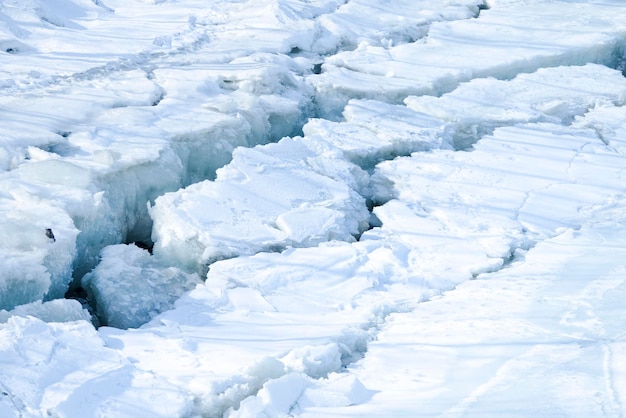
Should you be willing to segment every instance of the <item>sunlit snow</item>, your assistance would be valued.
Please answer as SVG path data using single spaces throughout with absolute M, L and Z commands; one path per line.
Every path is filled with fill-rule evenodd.
M 626 182 L 626 4 L 620 0 L 236 0 L 7 0 L 0 2 L 0 396 L 0 417 L 278 417 L 517 416 L 620 417 L 626 415 Z

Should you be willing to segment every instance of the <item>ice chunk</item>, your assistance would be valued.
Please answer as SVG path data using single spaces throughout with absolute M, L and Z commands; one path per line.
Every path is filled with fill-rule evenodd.
M 345 121 L 339 122 L 334 122 L 324 119 L 312 119 L 304 126 L 303 131 L 306 136 L 318 135 L 342 151 L 345 157 L 356 164 L 365 167 L 370 167 L 384 159 L 389 159 L 402 155 L 408 155 L 412 152 L 441 148 L 450 148 L 452 140 L 452 134 L 450 126 L 438 119 L 423 113 L 416 112 L 402 105 L 391 105 L 381 102 L 370 100 L 351 100 L 343 111 Z
M 185 292 L 191 289 L 201 282 L 197 274 L 187 274 L 174 267 L 163 266 L 146 251 L 133 245 L 113 245 L 102 250 L 100 263 L 92 272 L 83 277 L 82 284 L 89 296 L 95 304 L 97 315 L 103 324 L 120 328 L 139 327 L 160 313 L 172 307 L 175 301 Z
M 342 369 L 342 353 L 340 347 L 335 343 L 331 343 L 326 345 L 316 346 L 306 346 L 293 350 L 280 360 L 284 362 L 288 369 L 300 372 L 317 379 L 327 376 L 329 372 Z
M 305 375 L 297 373 L 291 373 L 265 383 L 257 395 L 248 398 L 244 400 L 236 411 L 229 411 L 227 417 L 269 416 L 285 416 L 294 412 L 297 408 L 298 400 L 306 388 L 312 385 L 313 381 Z
M 83 308 L 78 301 L 69 299 L 57 299 L 52 301 L 44 302 L 38 301 L 23 305 L 18 306 L 10 311 L 0 310 L 0 322 L 6 322 L 12 316 L 22 316 L 20 317 L 32 316 L 40 319 L 46 322 L 68 322 L 80 320 L 91 321 L 91 316 L 87 310 Z
M 426 212 L 413 202 L 407 203 L 395 199 L 375 208 L 374 212 L 383 225 L 379 228 L 375 228 L 363 234 L 362 241 L 373 240 L 387 242 L 404 249 L 403 259 L 407 276 L 426 289 L 433 289 L 437 292 L 451 289 L 457 284 L 470 279 L 481 273 L 498 270 L 511 255 L 512 249 L 528 244 L 523 236 L 523 228 L 518 224 L 507 219 L 489 218 L 489 221 L 462 206 L 442 209 L 432 209 L 429 205 L 424 207 L 432 213 Z
M 534 240 L 552 236 L 564 228 L 579 228 L 585 216 L 582 210 L 617 193 L 620 187 L 620 158 L 600 141 L 592 131 L 549 124 L 531 124 L 496 129 L 493 135 L 485 137 L 476 143 L 472 152 L 435 151 L 431 153 L 415 153 L 409 158 L 401 158 L 379 164 L 374 178 L 375 190 L 392 191 L 392 200 L 373 210 L 383 226 L 363 233 L 362 240 L 376 239 L 401 242 L 407 247 L 408 270 L 432 287 L 445 287 L 445 283 L 457 283 L 478 274 L 499 269 L 520 249 L 527 249 Z M 423 264 L 418 260 L 430 260 Z M 379 196 L 385 200 L 390 196 Z
M 298 401 L 299 408 L 322 407 L 344 407 L 362 404 L 370 400 L 375 392 L 366 388 L 360 380 L 353 375 L 341 373 L 333 373 L 326 379 L 318 381 L 316 384 L 306 388 L 302 396 Z
M 371 320 L 375 308 L 388 302 L 387 286 L 409 281 L 401 256 L 405 250 L 401 245 L 374 241 L 364 243 L 329 242 L 313 248 L 294 248 L 281 253 L 265 253 L 219 261 L 211 265 L 206 282 L 183 296 L 172 309 L 163 313 L 141 328 L 127 331 L 103 327 L 100 332 L 110 346 L 119 348 L 122 353 L 138 360 L 140 367 L 168 377 L 171 382 L 200 395 L 199 410 L 204 415 L 221 415 L 225 410 L 257 392 L 267 382 L 293 372 L 304 373 L 313 377 L 330 376 L 363 355 L 370 333 L 361 326 Z M 414 281 L 418 296 L 426 290 Z
M 479 234 L 498 229 L 513 231 L 520 227 L 542 236 L 550 236 L 561 227 L 578 227 L 581 217 L 580 209 L 619 191 L 620 164 L 618 156 L 590 130 L 570 128 L 552 124 L 531 124 L 496 129 L 493 135 L 485 137 L 474 146 L 475 150 L 468 153 L 436 152 L 425 154 L 414 154 L 409 158 L 382 163 L 378 167 L 375 183 L 383 182 L 377 190 L 383 190 L 392 182 L 392 196 L 406 203 L 425 222 L 435 219 L 441 223 L 439 227 L 461 237 L 468 233 Z
M 65 212 L 43 200 L 14 185 L 9 197 L 3 192 L 0 196 L 0 212 L 2 216 L 0 223 L 0 234 L 3 238 L 0 244 L 0 303 L 0 309 L 10 310 L 16 306 L 44 299 L 51 299 L 63 297 L 72 279 L 72 265 L 76 252 L 75 242 L 78 231 Z
M 65 56 L 63 75 L 52 79 L 47 76 L 58 71 L 49 63 L 57 59 L 47 55 L 45 69 L 30 71 L 47 48 L 36 51 L 19 64 L 30 68 L 25 80 L 18 80 L 17 61 L 5 62 L 0 70 L 11 74 L 13 88 L 0 98 L 0 111 L 6 120 L 0 127 L 0 169 L 8 170 L 2 178 L 2 189 L 13 191 L 6 197 L 7 205 L 17 208 L 7 212 L 7 219 L 19 219 L 20 239 L 26 232 L 50 228 L 59 236 L 54 246 L 40 247 L 37 242 L 12 248 L 4 253 L 0 283 L 7 283 L 7 291 L 0 295 L 0 307 L 8 309 L 18 304 L 64 296 L 73 277 L 79 278 L 96 266 L 101 248 L 108 245 L 149 239 L 151 225 L 146 204 L 162 194 L 193 182 L 214 177 L 216 169 L 229 161 L 235 146 L 250 146 L 299 132 L 312 96 L 311 88 L 294 76 L 294 60 L 284 55 L 254 52 L 249 46 L 225 60 L 196 60 L 183 66 L 161 65 L 165 55 L 151 53 L 107 57 L 111 32 L 92 34 L 87 27 L 55 27 L 55 36 L 42 41 L 40 28 L 29 24 L 28 41 L 39 46 L 55 44 L 54 57 Z M 102 14 L 123 22 L 137 11 L 155 10 L 144 4 L 116 4 L 114 17 L 107 14 L 111 11 L 88 0 L 62 0 L 55 8 L 32 1 L 0 11 L 0 21 L 8 13 L 20 21 L 40 22 L 36 14 L 43 14 L 58 23 L 79 21 L 90 28 L 91 18 Z M 196 35 L 188 7 L 164 5 L 168 19 L 146 33 L 134 23 L 132 33 L 150 39 L 165 26 L 178 29 L 182 23 L 192 41 Z M 54 217 L 42 210 L 41 217 L 51 219 L 52 226 L 40 219 L 33 223 L 30 214 L 20 214 L 21 207 L 49 207 L 55 208 Z M 91 50 L 93 35 L 98 39 L 98 52 L 85 62 L 83 52 Z M 72 65 L 82 68 L 88 63 L 87 71 L 72 72 Z M 71 234 L 59 219 L 73 223 Z M 72 30 L 77 39 L 64 44 Z M 3 224 L 2 229 L 9 235 L 12 229 Z M 128 44 L 145 43 L 143 37 Z M 29 195 L 28 199 L 19 198 L 19 194 Z M 19 288 L 8 282 L 21 283 Z
M 583 116 L 577 117 L 572 126 L 593 129 L 599 137 L 609 148 L 622 155 L 626 153 L 626 106 L 604 106 L 596 108 Z
M 248 57 L 234 60 L 226 64 L 197 64 L 192 67 L 155 70 L 155 76 L 169 93 L 159 104 L 160 110 L 152 123 L 172 139 L 171 145 L 181 160 L 185 169 L 183 185 L 214 178 L 215 170 L 229 162 L 233 151 L 238 146 L 250 146 L 278 140 L 284 136 L 296 134 L 304 123 L 305 113 L 310 105 L 312 93 L 309 86 L 293 77 L 293 60 L 273 54 L 255 53 Z M 190 110 L 180 113 L 180 105 Z
M 461 84 L 457 89 L 438 98 L 433 96 L 409 97 L 404 101 L 409 108 L 453 124 L 455 128 L 455 144 L 457 148 L 466 148 L 484 135 L 491 133 L 495 127 L 519 123 L 538 122 L 571 123 L 575 116 L 581 115 L 591 109 L 611 104 L 623 104 L 626 99 L 626 80 L 619 71 L 595 64 L 588 64 L 583 66 L 572 66 L 541 69 L 531 74 L 521 74 L 509 81 L 505 81 L 488 78 L 475 79 L 469 82 Z
M 70 83 L 56 87 L 53 91 L 32 93 L 28 100 L 15 100 L 10 93 L 0 98 L 0 110 L 6 119 L 0 128 L 1 143 L 11 151 L 10 164 L 0 168 L 11 169 L 33 158 L 33 148 L 37 148 L 48 153 L 48 158 L 71 157 L 83 157 L 91 154 L 103 141 L 96 141 L 83 147 L 72 144 L 72 134 L 74 129 L 82 130 L 78 126 L 99 113 L 111 108 L 125 108 L 131 106 L 148 106 L 160 97 L 162 91 L 154 82 L 148 79 L 145 72 L 138 69 L 104 75 L 96 80 L 91 79 L 87 76 L 78 76 Z M 66 166 L 62 173 L 66 174 L 70 168 Z M 30 152 L 24 152 L 31 145 Z
M 367 389 L 359 379 L 352 375 L 334 373 L 326 379 L 314 380 L 303 374 L 292 372 L 281 377 L 267 382 L 256 395 L 248 398 L 243 401 L 238 409 L 228 411 L 225 416 L 232 417 L 265 416 L 281 416 L 291 414 L 300 414 L 307 408 L 321 408 L 343 407 L 361 404 L 367 402 L 372 396 L 374 392 Z
M 159 197 L 149 212 L 154 220 L 153 235 L 155 255 L 169 263 L 197 271 L 205 270 L 207 264 L 220 259 L 294 246 L 310 246 L 334 239 L 351 241 L 367 227 L 368 214 L 364 198 L 343 181 L 337 181 L 332 177 L 352 177 L 352 183 L 356 183 L 347 162 L 332 155 L 319 154 L 310 149 L 303 140 L 285 138 L 279 142 L 250 149 L 238 148 L 235 152 L 231 163 L 218 171 L 217 179 L 196 184 L 178 192 Z

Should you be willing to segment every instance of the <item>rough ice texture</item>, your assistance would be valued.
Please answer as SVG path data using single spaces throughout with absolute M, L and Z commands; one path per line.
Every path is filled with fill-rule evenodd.
M 91 314 L 85 309 L 84 309 L 78 301 L 70 299 L 57 299 L 46 302 L 37 301 L 29 304 L 21 305 L 10 311 L 0 310 L 0 322 L 5 323 L 11 316 L 17 316 L 24 317 L 31 316 L 40 319 L 45 322 L 69 322 L 81 320 L 91 321 Z
M 619 187 L 621 176 L 614 153 L 592 130 L 568 127 L 552 124 L 538 123 L 496 129 L 492 135 L 484 138 L 474 146 L 474 151 L 469 153 L 451 153 L 444 151 L 427 154 L 415 154 L 409 158 L 380 163 L 375 181 L 392 182 L 392 195 L 412 203 L 417 207 L 427 208 L 436 202 L 447 201 L 451 205 L 458 201 L 479 208 L 482 202 L 488 201 L 490 205 L 479 209 L 492 216 L 503 216 L 527 222 L 527 227 L 548 235 L 557 225 L 575 227 L 581 208 L 606 194 L 615 192 Z M 484 168 L 477 167 L 477 160 L 489 160 L 489 166 Z M 570 189 L 572 199 L 567 199 L 556 190 L 564 191 Z M 559 201 L 541 200 L 540 195 L 549 200 L 551 195 Z M 534 168 L 530 173 L 525 169 L 530 166 Z M 418 188 L 410 187 L 409 184 L 419 184 Z M 484 186 L 486 179 L 492 180 Z
M 330 13 L 320 16 L 318 20 L 320 32 L 312 46 L 312 50 L 321 54 L 336 52 L 337 49 L 352 49 L 362 42 L 370 42 L 377 45 L 389 46 L 417 41 L 427 35 L 431 24 L 438 21 L 473 18 L 478 14 L 480 5 L 483 1 L 469 0 L 434 4 L 427 0 L 403 0 L 394 2 L 393 8 L 385 7 L 375 0 L 354 0 L 341 4 L 334 13 Z
M 466 148 L 475 142 L 482 136 L 493 132 L 494 128 L 518 123 L 543 122 L 570 124 L 576 116 L 582 115 L 591 109 L 612 104 L 621 106 L 626 100 L 626 80 L 620 72 L 598 64 L 589 64 L 582 66 L 565 66 L 553 68 L 544 68 L 529 74 L 521 74 L 509 81 L 498 80 L 491 78 L 478 78 L 462 84 L 455 90 L 440 97 L 424 96 L 411 96 L 405 99 L 406 106 L 415 111 L 424 113 L 440 120 L 452 123 L 455 128 L 454 137 L 455 147 L 461 149 Z
M 625 277 L 624 110 L 622 94 L 626 5 L 620 0 L 489 0 L 490 10 L 477 10 L 482 1 L 256 0 L 207 3 L 205 0 L 44 0 L 0 1 L 0 281 L 11 305 L 64 293 L 72 270 L 77 277 L 98 263 L 100 250 L 110 244 L 148 237 L 147 203 L 163 193 L 216 176 L 214 171 L 230 161 L 233 149 L 279 140 L 284 135 L 305 135 L 276 146 L 235 152 L 235 160 L 214 181 L 176 193 L 179 208 L 194 208 L 184 220 L 175 219 L 189 243 L 178 241 L 182 252 L 201 243 L 198 259 L 171 259 L 196 269 L 211 218 L 265 221 L 263 217 L 277 207 L 259 233 L 279 233 L 273 250 L 289 244 L 288 233 L 305 245 L 315 245 L 326 232 L 317 215 L 334 211 L 347 232 L 348 220 L 340 217 L 362 212 L 363 200 L 350 193 L 375 196 L 379 226 L 363 233 L 358 242 L 322 242 L 312 248 L 287 248 L 213 263 L 205 281 L 139 329 L 102 327 L 96 333 L 74 301 L 16 306 L 0 326 L 0 417 L 302 415 L 302 416 L 399 416 L 418 413 L 433 415 L 499 416 L 516 410 L 520 415 L 623 416 L 626 403 L 626 350 L 622 342 Z M 153 258 L 133 248 L 109 247 L 103 266 L 153 280 L 164 294 L 153 295 L 154 301 L 170 292 L 163 273 L 165 251 Z M 121 283 L 121 276 L 101 281 L 103 306 L 134 292 Z M 372 190 L 367 171 L 381 158 L 424 151 L 377 166 Z M 250 204 L 229 206 L 220 196 L 240 197 L 230 189 L 237 184 Z M 285 188 L 284 196 L 302 199 L 296 207 L 279 199 L 288 176 L 303 190 Z M 227 212 L 206 213 L 187 190 L 199 191 L 199 203 L 219 192 L 208 207 Z M 618 68 L 617 71 L 595 65 L 547 69 L 520 76 L 541 67 L 598 63 Z M 309 115 L 334 121 L 312 121 L 305 132 L 299 132 Z M 260 200 L 246 184 L 262 185 Z M 253 239 L 237 251 L 257 250 Z M 310 194 L 311 185 L 328 194 L 327 197 Z M 123 297 L 119 308 L 136 314 Z M 450 145 L 472 152 L 452 152 Z M 51 227 L 57 240 L 45 236 Z
M 1 195 L 0 210 L 4 222 L 0 223 L 0 230 L 5 236 L 16 235 L 16 241 L 0 245 L 0 287 L 0 308 L 9 309 L 20 304 L 63 296 L 74 279 L 81 277 L 97 265 L 101 248 L 111 244 L 150 240 L 150 221 L 146 205 L 158 196 L 193 182 L 213 177 L 215 170 L 228 162 L 236 146 L 251 146 L 291 134 L 303 124 L 302 118 L 312 95 L 304 84 L 293 76 L 292 59 L 264 54 L 252 55 L 228 65 L 199 63 L 195 68 L 157 70 L 150 76 L 138 69 L 124 72 L 104 71 L 97 80 L 83 75 L 72 82 L 55 87 L 55 94 L 16 102 L 8 96 L 0 98 L 0 104 L 9 121 L 0 128 L 0 160 L 5 157 L 0 187 L 9 192 Z M 52 228 L 57 242 L 47 242 L 45 228 Z M 29 120 L 28 129 L 24 125 L 25 118 Z
M 171 308 L 176 300 L 185 292 L 192 289 L 201 282 L 197 274 L 188 274 L 174 267 L 163 266 L 145 250 L 133 245 L 116 245 L 106 247 L 101 253 L 101 261 L 95 269 L 83 277 L 82 284 L 89 297 L 95 305 L 98 317 L 102 324 L 126 329 L 139 327 L 160 313 Z
M 620 60 L 624 42 L 622 32 L 625 27 L 622 14 L 609 12 L 596 20 L 587 19 L 599 11 L 596 4 L 583 2 L 568 3 L 566 7 L 559 3 L 542 3 L 533 7 L 523 2 L 492 8 L 478 18 L 433 23 L 423 41 L 388 46 L 369 40 L 359 43 L 357 48 L 338 53 L 325 60 L 320 74 L 310 79 L 317 92 L 316 98 L 322 117 L 336 119 L 348 101 L 355 98 L 374 99 L 397 104 L 410 95 L 439 95 L 453 90 L 460 83 L 474 78 L 491 77 L 508 80 L 521 72 L 532 72 L 539 68 L 563 65 L 582 65 L 591 62 L 616 67 Z M 554 31 L 545 21 L 567 21 L 567 31 Z M 547 20 L 537 19 L 536 7 L 541 8 L 542 17 Z
M 217 260 L 264 251 L 278 250 L 290 246 L 311 246 L 334 239 L 349 241 L 366 229 L 369 215 L 363 197 L 347 184 L 360 182 L 354 177 L 365 175 L 361 170 L 330 152 L 309 147 L 307 142 L 299 139 L 285 138 L 277 143 L 248 149 L 239 147 L 234 153 L 232 162 L 218 171 L 216 180 L 197 183 L 183 190 L 159 197 L 150 211 L 154 224 L 152 237 L 155 243 L 154 254 L 166 262 L 194 271 L 205 271 L 207 265 Z
M 324 119 L 312 119 L 304 126 L 303 131 L 306 137 L 318 135 L 342 151 L 345 158 L 363 167 L 371 167 L 382 160 L 389 159 L 402 155 L 408 155 L 412 152 L 441 148 L 450 148 L 452 141 L 452 127 L 439 119 L 423 113 L 414 111 L 404 105 L 391 105 L 377 101 L 369 100 L 351 100 L 343 111 L 344 121 L 336 122 Z
M 75 240 L 79 232 L 67 214 L 55 207 L 47 205 L 37 198 L 34 190 L 28 190 L 16 181 L 10 193 L 0 192 L 0 212 L 4 213 L 0 225 L 0 234 L 3 238 L 0 244 L 0 308 L 9 310 L 19 305 L 39 300 L 47 300 L 62 297 L 72 279 L 72 264 L 76 253 Z M 45 232 L 50 228 L 55 238 L 49 238 Z
M 0 411 L 5 417 L 24 416 L 46 416 L 48 412 L 64 416 L 88 416 L 161 417 L 184 416 L 192 408 L 189 396 L 173 385 L 149 372 L 139 370 L 115 349 L 106 346 L 92 325 L 87 320 L 64 323 L 46 323 L 36 318 L 13 316 L 4 324 L 0 325 Z

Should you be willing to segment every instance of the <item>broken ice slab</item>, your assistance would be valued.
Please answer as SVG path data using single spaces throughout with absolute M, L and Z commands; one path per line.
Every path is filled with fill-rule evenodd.
M 340 152 L 325 143 L 327 150 L 311 149 L 309 144 L 300 138 L 285 138 L 275 144 L 236 149 L 231 163 L 218 171 L 216 180 L 197 183 L 185 189 L 159 197 L 149 211 L 154 223 L 152 237 L 155 243 L 154 254 L 168 263 L 193 271 L 205 271 L 207 265 L 217 260 L 264 251 L 280 250 L 290 246 L 312 246 L 333 239 L 351 241 L 367 228 L 369 215 L 364 198 L 348 184 L 358 185 L 368 176 L 362 170 L 341 158 Z

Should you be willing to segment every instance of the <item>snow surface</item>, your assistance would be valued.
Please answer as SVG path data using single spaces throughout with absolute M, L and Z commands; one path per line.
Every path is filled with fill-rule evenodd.
M 544 416 L 619 417 L 626 415 L 626 347 L 623 300 L 626 295 L 626 37 L 626 7 L 621 0 L 447 0 L 443 1 L 305 0 L 25 0 L 0 2 L 0 234 L 0 417 L 23 417 Z

